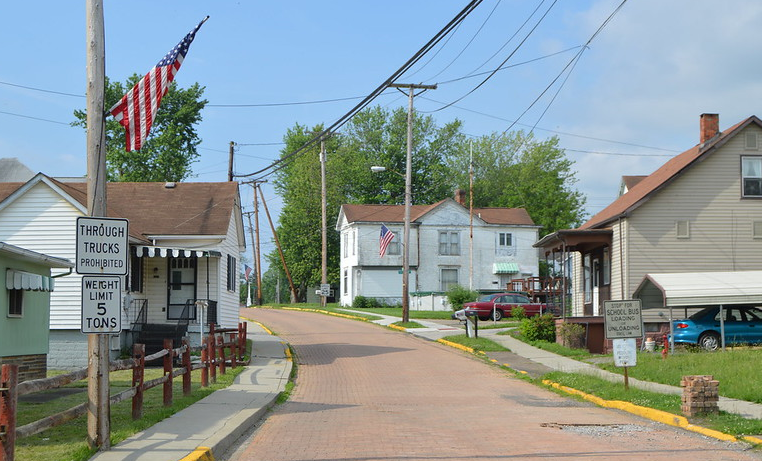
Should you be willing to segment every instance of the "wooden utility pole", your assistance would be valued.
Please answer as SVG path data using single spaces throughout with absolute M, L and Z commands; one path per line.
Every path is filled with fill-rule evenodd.
M 469 143 L 470 156 L 469 167 L 469 219 L 470 223 L 469 227 L 470 231 L 469 250 L 469 290 L 473 290 L 473 277 L 474 275 L 473 260 L 473 195 L 474 191 L 473 186 L 474 173 L 473 160 L 472 143 Z
M 412 199 L 412 166 L 413 128 L 413 102 L 415 89 L 436 89 L 438 85 L 408 84 L 389 84 L 390 87 L 401 89 L 404 88 L 409 89 L 409 98 L 407 124 L 407 146 L 405 180 L 405 199 L 404 222 L 404 234 L 402 286 L 402 322 L 405 323 L 409 322 L 409 287 L 410 239 L 410 226 Z
M 255 260 L 256 284 L 257 288 L 256 293 L 256 305 L 262 305 L 262 290 L 261 292 L 262 284 L 261 261 L 260 242 L 259 222 L 258 213 L 258 187 L 257 183 L 254 183 L 253 188 L 255 227 L 255 252 L 256 256 Z
M 288 269 L 282 249 L 278 238 L 276 230 L 271 219 L 267 205 L 263 194 L 262 197 L 263 206 L 265 210 L 274 238 L 280 257 L 286 275 L 288 280 L 291 292 L 291 302 L 294 303 L 297 301 L 297 293 L 292 280 L 290 273 Z M 255 186 L 259 189 L 259 185 Z
M 232 182 L 233 180 L 233 171 L 234 151 L 234 147 L 235 143 L 232 141 L 230 141 L 229 150 L 229 155 L 228 176 L 228 182 Z
M 87 37 L 87 211 L 90 217 L 106 217 L 106 193 L 105 104 L 104 100 L 105 84 L 105 39 L 102 0 L 87 0 L 86 13 Z M 88 334 L 88 445 L 107 451 L 110 447 L 109 359 L 108 336 L 104 334 Z
M 322 220 L 321 233 L 321 285 L 327 284 L 327 214 L 326 169 L 326 160 L 325 141 L 321 138 L 320 164 L 321 166 L 321 216 Z M 327 296 L 321 296 L 321 306 L 325 308 L 327 301 Z
M 255 266 L 255 273 L 256 271 L 257 251 L 254 245 L 254 229 L 253 231 L 251 216 L 254 212 L 248 212 L 244 213 L 247 216 L 249 225 L 250 240 L 252 248 L 252 253 L 253 263 Z M 251 277 L 249 277 L 247 281 L 248 287 L 248 298 L 247 302 L 251 305 Z M 255 303 L 259 306 L 259 301 Z M 256 272 L 254 276 L 256 279 Z M 257 295 L 255 292 L 255 298 Z

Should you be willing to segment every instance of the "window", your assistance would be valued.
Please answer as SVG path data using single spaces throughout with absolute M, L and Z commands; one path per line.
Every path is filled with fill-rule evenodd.
M 583 259 L 584 295 L 584 303 L 592 303 L 592 273 L 591 258 L 590 254 L 586 254 Z
M 346 257 L 348 256 L 348 235 L 349 234 L 345 233 L 343 235 L 343 256 Z
M 355 243 L 355 233 L 351 231 L 350 238 L 351 236 L 350 243 L 352 250 L 352 255 L 354 255 L 356 254 Z
M 391 255 L 399 255 L 401 250 L 401 242 L 399 232 L 392 231 L 394 237 L 387 247 L 386 254 Z
M 679 239 L 686 239 L 690 238 L 690 230 L 689 221 L 676 221 L 676 237 Z
M 228 291 L 235 291 L 236 287 L 236 258 L 231 255 L 227 255 L 227 285 L 226 287 Z
M 603 285 L 610 285 L 611 281 L 611 256 L 609 247 L 605 247 L 603 250 Z
M 344 269 L 343 278 L 343 293 L 344 295 L 348 294 L 348 269 Z
M 9 294 L 8 313 L 8 317 L 22 317 L 23 313 L 23 290 L 11 289 L 8 290 Z
M 439 234 L 439 255 L 460 255 L 460 241 L 458 232 L 453 232 L 441 231 Z
M 512 245 L 512 234 L 510 233 L 498 233 L 498 246 L 501 247 L 511 247 Z
M 745 140 L 745 149 L 748 150 L 758 150 L 758 140 L 757 133 L 753 132 L 751 133 L 746 133 Z
M 458 284 L 458 269 L 454 268 L 442 268 L 440 274 L 441 287 L 441 291 L 445 292 L 449 290 L 453 286 Z
M 131 255 L 130 265 L 129 284 L 128 282 L 129 291 L 139 293 L 143 291 L 143 271 L 142 258 L 140 258 L 135 255 Z
M 742 157 L 742 197 L 762 197 L 762 157 Z

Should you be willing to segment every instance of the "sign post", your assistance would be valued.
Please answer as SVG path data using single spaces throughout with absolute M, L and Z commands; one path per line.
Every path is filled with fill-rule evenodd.
M 613 343 L 615 365 L 624 367 L 624 381 L 625 389 L 629 389 L 628 367 L 636 365 L 637 351 L 636 338 L 643 338 L 643 326 L 641 300 L 635 300 L 604 301 L 604 326 L 606 339 L 611 339 Z

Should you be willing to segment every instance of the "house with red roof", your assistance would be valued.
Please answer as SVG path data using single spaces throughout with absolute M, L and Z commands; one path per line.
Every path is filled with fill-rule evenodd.
M 122 333 L 113 335 L 110 341 L 110 353 L 113 358 L 136 342 L 145 343 L 149 349 L 154 341 L 188 334 L 193 342 L 198 343 L 203 330 L 212 322 L 225 328 L 237 326 L 239 301 L 239 259 L 245 245 L 238 185 L 234 182 L 210 183 L 120 183 L 107 183 L 107 217 L 128 219 L 129 248 L 128 275 L 122 278 Z M 0 241 L 59 258 L 76 260 L 76 219 L 87 214 L 87 183 L 82 180 L 58 180 L 39 173 L 26 182 L 0 182 Z M 87 336 L 81 332 L 82 288 L 81 276 L 75 273 L 57 280 L 56 290 L 50 294 L 50 346 L 47 359 L 49 368 L 76 368 L 87 366 Z M 62 270 L 51 269 L 54 277 Z
M 478 291 L 496 292 L 505 290 L 511 280 L 539 275 L 538 251 L 531 245 L 537 240 L 539 228 L 523 208 L 474 208 L 472 214 L 464 203 L 465 194 L 459 191 L 454 199 L 448 198 L 431 205 L 411 205 L 409 290 L 411 294 L 411 310 L 448 310 L 443 294 L 452 286 L 458 285 Z M 340 274 L 340 305 L 351 306 L 356 296 L 372 297 L 388 305 L 401 304 L 402 288 L 404 205 L 378 205 L 346 204 L 341 207 L 336 227 L 341 239 Z M 382 225 L 389 229 L 394 236 L 382 257 L 380 253 L 380 237 Z
M 630 299 L 647 273 L 743 271 L 762 269 L 762 120 L 753 115 L 721 132 L 718 114 L 702 114 L 700 118 L 700 134 L 698 144 L 671 159 L 647 177 L 630 177 L 616 200 L 577 229 L 560 230 L 544 237 L 535 244 L 549 260 L 561 261 L 569 295 L 565 302 L 565 313 L 574 316 L 601 316 L 603 301 Z M 643 312 L 645 322 L 667 322 L 655 310 Z

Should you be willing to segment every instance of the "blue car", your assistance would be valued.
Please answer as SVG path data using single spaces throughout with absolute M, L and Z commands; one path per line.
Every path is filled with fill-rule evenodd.
M 719 306 L 705 308 L 686 319 L 673 321 L 674 344 L 682 344 L 697 345 L 705 350 L 712 351 L 717 350 L 721 345 L 720 310 Z M 757 344 L 762 343 L 762 309 L 749 306 L 728 306 L 723 308 L 725 339 L 726 345 L 741 344 Z

